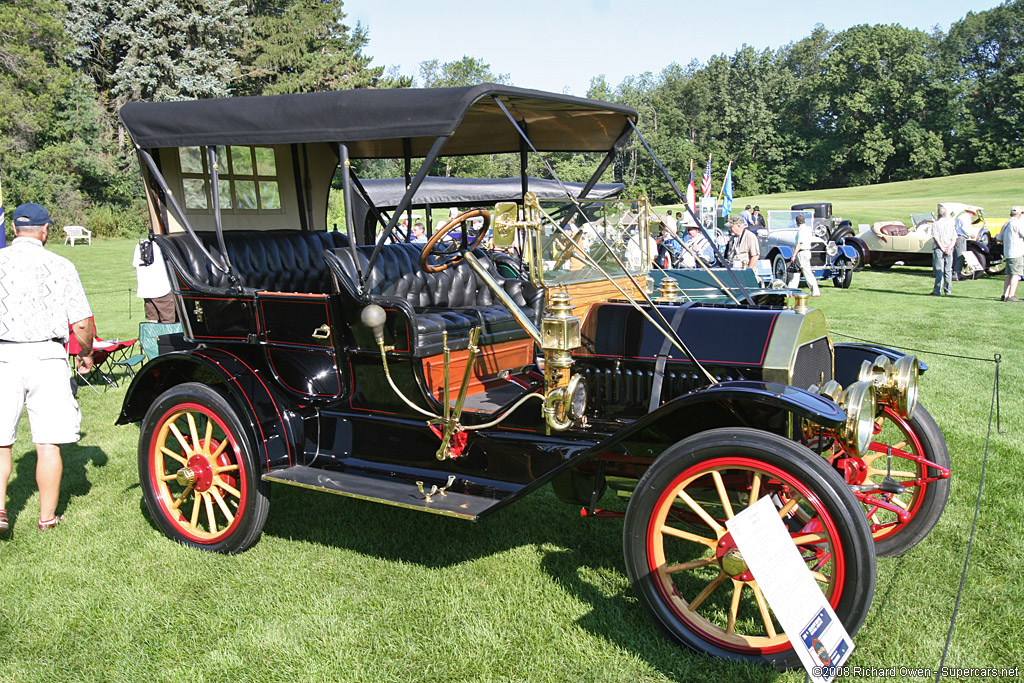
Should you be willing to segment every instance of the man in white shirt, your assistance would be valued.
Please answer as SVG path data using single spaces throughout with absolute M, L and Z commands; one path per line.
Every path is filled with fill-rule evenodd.
M 135 247 L 132 263 L 136 270 L 137 278 L 137 297 L 144 299 L 144 311 L 146 320 L 151 322 L 168 323 L 176 322 L 175 303 L 165 263 L 159 246 L 153 239 L 138 242 Z
M 966 250 L 966 241 L 969 235 L 970 230 L 970 226 L 974 218 L 974 213 L 964 210 L 956 218 L 955 222 L 956 240 L 953 251 L 953 263 L 952 280 L 958 281 L 964 265 L 964 254 Z
M 820 290 L 816 278 L 811 268 L 811 252 L 813 236 L 812 227 L 807 224 L 803 214 L 798 213 L 795 218 L 797 230 L 797 241 L 794 249 L 795 253 L 793 258 L 798 267 L 798 272 L 792 273 L 787 286 L 792 289 L 798 289 L 801 273 L 810 287 L 812 297 L 820 297 Z
M 933 271 L 935 279 L 933 290 L 930 295 L 938 296 L 951 294 L 952 269 L 953 259 L 952 254 L 956 244 L 957 237 L 954 223 L 945 206 L 939 206 L 937 210 L 938 217 L 932 227 L 933 249 Z
M 1024 208 L 1015 205 L 1010 211 L 1010 218 L 1003 226 L 997 238 L 1003 242 L 1004 260 L 1006 275 L 1004 283 L 1004 291 L 1000 301 L 1019 302 L 1023 301 L 1015 296 L 1017 286 L 1024 273 Z
M 92 348 L 94 333 L 92 314 L 76 269 L 71 262 L 44 249 L 52 221 L 46 209 L 38 204 L 28 203 L 17 207 L 13 215 L 15 238 L 11 245 L 0 252 L 0 506 L 5 505 L 7 484 L 12 470 L 12 450 L 22 411 L 27 408 L 37 455 L 36 479 L 40 494 L 39 530 L 55 527 L 64 518 L 56 515 L 62 472 L 60 445 L 79 441 L 81 416 L 70 386 L 70 371 L 65 346 L 69 336 L 69 324 L 81 348 L 79 355 L 80 368 L 86 372 L 93 367 Z M 9 527 L 6 510 L 0 507 L 0 535 Z

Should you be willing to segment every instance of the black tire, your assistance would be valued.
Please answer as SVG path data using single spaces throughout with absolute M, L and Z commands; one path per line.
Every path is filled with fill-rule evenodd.
M 833 278 L 833 283 L 836 288 L 847 289 L 852 285 L 853 269 L 849 268 L 842 271 Z M 843 266 L 847 264 L 846 259 L 839 259 L 836 263 L 837 266 Z
M 854 458 L 851 466 L 840 463 L 840 469 L 845 472 L 847 481 L 852 484 L 881 483 L 887 471 L 893 474 L 892 478 L 905 487 L 905 494 L 876 493 L 858 494 L 874 539 L 876 554 L 881 557 L 894 557 L 904 554 L 927 536 L 941 517 L 949 496 L 950 478 L 940 476 L 950 470 L 950 456 L 943 435 L 927 410 L 919 404 L 910 418 L 905 420 L 888 407 L 877 421 L 876 433 L 871 446 L 870 461 L 865 458 Z M 909 521 L 900 523 L 895 513 L 879 506 L 877 502 L 896 505 L 910 513 Z M 891 469 L 888 464 L 887 446 L 893 446 L 894 454 Z
M 837 244 L 844 238 L 855 235 L 850 222 L 845 221 L 836 227 L 829 239 L 837 243 Z
M 894 260 L 880 259 L 878 260 L 872 260 L 869 265 L 874 269 L 883 270 L 887 270 L 891 268 L 895 262 Z
M 239 553 L 255 544 L 262 532 L 269 506 L 269 486 L 261 477 L 254 458 L 253 441 L 233 405 L 218 390 L 199 383 L 184 383 L 162 393 L 150 407 L 141 424 L 138 459 L 140 480 L 146 505 L 155 524 L 168 537 L 185 545 L 221 553 Z
M 785 258 L 779 253 L 775 253 L 772 258 L 772 275 L 773 279 L 782 280 L 784 283 L 788 281 L 787 262 Z
M 731 660 L 790 668 L 801 665 L 795 650 L 770 613 L 758 609 L 748 573 L 725 573 L 720 559 L 730 550 L 731 537 L 702 520 L 697 510 L 677 495 L 685 491 L 707 517 L 718 523 L 731 516 L 732 506 L 748 504 L 754 487 L 759 495 L 772 495 L 777 507 L 793 506 L 784 518 L 795 536 L 804 535 L 798 547 L 808 561 L 816 564 L 816 577 L 842 623 L 852 636 L 863 623 L 872 599 L 875 582 L 875 553 L 867 524 L 850 489 L 828 462 L 801 445 L 773 434 L 750 428 L 713 429 L 687 438 L 668 448 L 641 477 L 627 508 L 624 530 L 624 553 L 627 574 L 640 601 L 656 625 L 676 641 L 699 652 Z M 731 604 L 733 589 L 717 590 L 723 584 L 739 585 L 740 598 L 735 611 Z M 676 531 L 689 534 L 685 538 L 666 530 L 669 520 Z M 726 495 L 717 494 L 716 472 Z M 707 594 L 697 606 L 689 607 L 704 590 Z M 730 618 L 735 622 L 733 633 L 727 633 Z

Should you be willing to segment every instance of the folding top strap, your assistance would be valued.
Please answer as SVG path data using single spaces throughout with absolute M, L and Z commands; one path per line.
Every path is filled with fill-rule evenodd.
M 666 361 L 672 346 L 671 339 L 666 335 L 665 339 L 657 356 L 653 380 L 648 412 L 652 412 L 660 406 Z M 679 305 L 670 322 L 671 328 L 675 330 L 685 312 L 697 302 L 690 301 Z

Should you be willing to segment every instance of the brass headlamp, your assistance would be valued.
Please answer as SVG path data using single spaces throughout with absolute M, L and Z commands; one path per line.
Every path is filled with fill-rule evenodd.
M 861 381 L 854 382 L 844 390 L 839 383 L 833 380 L 828 380 L 823 385 L 814 387 L 810 390 L 833 401 L 846 412 L 846 422 L 836 431 L 829 430 L 843 445 L 850 452 L 860 456 L 867 453 L 874 435 L 876 404 L 876 392 L 875 385 L 869 382 Z
M 874 361 L 863 361 L 858 377 L 858 381 L 865 381 L 874 384 L 877 389 L 879 403 L 890 406 L 903 418 L 908 418 L 913 414 L 918 398 L 918 364 L 915 355 L 907 354 L 893 362 L 883 355 L 877 356 Z

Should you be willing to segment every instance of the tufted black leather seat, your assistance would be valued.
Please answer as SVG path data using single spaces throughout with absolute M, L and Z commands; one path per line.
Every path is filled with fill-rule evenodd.
M 414 354 L 421 357 L 440 353 L 442 349 L 442 332 L 447 332 L 449 349 L 466 349 L 470 328 L 481 325 L 481 344 L 492 344 L 528 338 L 527 334 L 508 311 L 464 261 L 439 273 L 427 273 L 419 267 L 420 246 L 412 244 L 395 244 L 383 246 L 373 269 L 367 272 L 367 264 L 374 248 L 366 246 L 357 247 L 355 260 L 350 248 L 330 249 L 324 254 L 341 288 L 362 303 L 376 303 L 401 310 L 409 319 Z M 477 249 L 475 255 L 505 291 L 534 322 L 539 322 L 543 304 L 543 291 L 522 280 L 501 276 L 484 252 Z M 358 286 L 360 272 L 367 274 L 362 290 Z
M 332 291 L 332 280 L 322 255 L 324 250 L 348 245 L 347 237 L 341 232 L 309 232 L 294 230 L 255 231 L 255 230 L 223 232 L 224 242 L 234 272 L 238 279 L 237 286 L 246 291 L 269 291 L 315 293 L 328 293 Z M 186 232 L 156 237 L 165 256 L 171 260 L 191 287 L 201 290 L 225 290 L 231 287 L 227 274 L 214 267 Z M 220 253 L 215 231 L 197 231 L 197 235 L 211 254 Z

